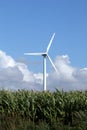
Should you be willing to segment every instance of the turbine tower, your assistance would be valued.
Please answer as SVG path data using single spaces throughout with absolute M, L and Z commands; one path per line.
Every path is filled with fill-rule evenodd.
M 50 48 L 55 35 L 55 33 L 54 33 L 51 38 L 46 50 L 46 52 L 36 53 L 24 53 L 24 55 L 28 55 L 39 56 L 43 56 L 43 89 L 45 92 L 47 88 L 46 87 L 46 58 L 48 58 L 56 72 L 57 72 L 57 70 L 49 55 L 48 54 Z

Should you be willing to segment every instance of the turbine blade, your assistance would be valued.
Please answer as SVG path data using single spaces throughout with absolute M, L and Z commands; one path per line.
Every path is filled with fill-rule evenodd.
M 24 53 L 24 55 L 33 55 L 37 56 L 40 55 L 41 56 L 45 53 Z
M 55 32 L 52 36 L 47 48 L 46 52 L 47 54 L 49 50 L 53 40 L 55 35 Z
M 48 58 L 56 72 L 57 72 L 57 68 L 56 67 L 49 56 L 48 54 L 47 56 Z

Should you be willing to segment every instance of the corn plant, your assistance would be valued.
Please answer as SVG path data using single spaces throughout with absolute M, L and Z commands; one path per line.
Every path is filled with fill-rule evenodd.
M 11 122 L 11 119 L 13 119 L 11 124 L 8 125 L 11 127 L 12 123 L 15 126 L 16 122 L 14 119 L 19 119 L 19 125 L 20 123 L 21 125 L 24 124 L 20 122 L 20 121 L 29 123 L 32 122 L 32 124 L 37 126 L 38 128 L 37 124 L 43 123 L 43 122 L 47 124 L 53 128 L 52 126 L 56 127 L 55 128 L 60 124 L 59 128 L 61 129 L 62 126 L 65 125 L 72 127 L 76 127 L 78 126 L 83 128 L 82 124 L 87 125 L 87 91 L 72 91 L 68 92 L 60 91 L 56 90 L 55 92 L 48 92 L 50 91 L 44 92 L 37 92 L 25 90 L 12 91 L 2 90 L 0 92 L 0 125 L 3 123 L 4 125 L 9 124 L 7 123 L 4 122 L 5 120 Z M 18 122 L 18 120 L 17 121 Z

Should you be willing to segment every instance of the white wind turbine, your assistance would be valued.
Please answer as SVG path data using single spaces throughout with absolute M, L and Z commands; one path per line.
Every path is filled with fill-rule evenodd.
M 48 57 L 48 58 L 56 72 L 57 72 L 57 70 L 49 55 L 48 56 L 48 52 L 49 50 L 55 35 L 55 32 L 52 36 L 50 41 L 46 50 L 46 52 L 36 53 L 24 53 L 24 55 L 30 55 L 39 56 L 43 56 L 43 88 L 45 92 L 46 90 L 46 57 Z

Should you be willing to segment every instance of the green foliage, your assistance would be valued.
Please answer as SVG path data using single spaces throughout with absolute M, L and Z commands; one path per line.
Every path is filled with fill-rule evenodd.
M 43 130 L 69 130 L 76 130 L 74 129 L 82 130 L 86 130 L 87 128 L 87 91 L 74 91 L 68 92 L 60 91 L 56 90 L 56 92 L 48 92 L 50 91 L 44 92 L 38 92 L 23 90 L 19 90 L 14 92 L 10 91 L 2 90 L 0 92 L 0 129 L 5 130 L 5 129 L 10 130 L 21 130 L 19 129 L 28 130 L 28 129 L 35 130 L 33 129 L 38 130 L 41 128 Z

